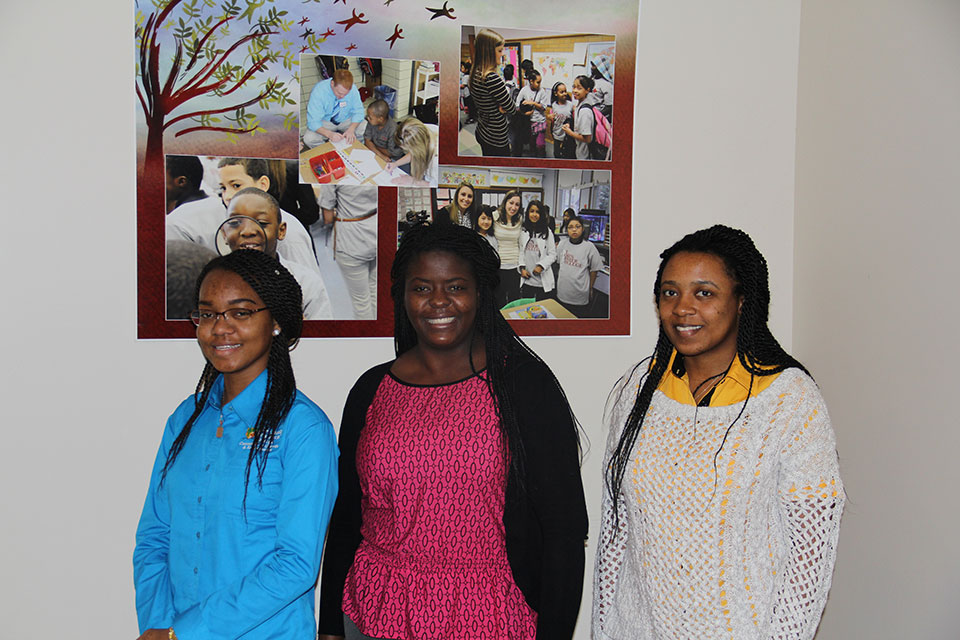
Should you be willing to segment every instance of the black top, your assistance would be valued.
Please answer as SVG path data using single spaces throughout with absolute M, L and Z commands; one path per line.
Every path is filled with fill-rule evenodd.
M 522 440 L 524 483 L 522 490 L 512 476 L 508 479 L 503 518 L 507 553 L 514 580 L 532 609 L 537 612 L 537 640 L 572 638 L 581 600 L 584 569 L 584 545 L 588 522 L 580 472 L 576 429 L 564 398 L 545 364 L 521 355 L 512 357 L 506 366 L 506 385 L 512 396 L 521 400 L 516 405 Z M 347 398 L 339 433 L 340 460 L 339 479 L 340 488 L 329 528 L 320 587 L 319 634 L 344 635 L 342 599 L 346 577 L 361 540 L 361 491 L 356 466 L 357 445 L 367 411 L 384 376 L 388 375 L 392 361 L 371 368 L 360 377 Z

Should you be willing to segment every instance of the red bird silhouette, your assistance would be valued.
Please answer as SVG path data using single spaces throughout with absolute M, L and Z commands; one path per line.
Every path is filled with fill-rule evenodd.
M 328 28 L 324 33 L 320 34 L 319 38 L 320 37 L 324 38 L 329 37 L 335 35 L 335 34 L 334 30 Z
M 439 9 L 426 7 L 426 9 L 435 14 L 429 19 L 431 20 L 435 19 L 439 17 L 447 17 L 451 19 L 457 19 L 453 16 L 454 8 L 448 8 L 448 2 L 449 1 L 445 0 L 442 8 Z
M 299 26 L 303 26 L 307 21 L 308 23 L 310 19 L 309 17 L 305 17 L 300 21 L 298 23 Z
M 354 43 L 352 43 L 344 49 L 346 49 L 346 51 L 351 51 L 357 48 L 357 45 Z
M 352 9 L 352 17 L 342 21 L 337 21 L 337 24 L 341 24 L 345 25 L 344 32 L 348 30 L 356 24 L 364 24 L 369 22 L 369 20 L 363 20 L 365 14 L 361 12 L 358 16 L 356 9 Z
M 390 48 L 391 50 L 398 39 L 404 39 L 404 36 L 401 35 L 403 31 L 399 26 L 400 25 L 396 23 L 393 35 L 387 38 L 386 41 L 390 42 Z

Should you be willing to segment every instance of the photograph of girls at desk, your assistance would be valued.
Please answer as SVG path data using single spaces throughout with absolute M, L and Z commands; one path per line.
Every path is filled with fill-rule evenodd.
M 509 320 L 544 319 L 600 319 L 609 317 L 611 289 L 610 248 L 611 229 L 610 198 L 611 172 L 587 170 L 443 165 L 440 169 L 440 186 L 436 188 L 400 188 L 398 196 L 398 235 L 408 228 L 428 221 L 433 224 L 455 224 L 473 229 L 494 248 L 500 261 L 500 283 L 496 290 L 497 302 L 503 316 Z
M 437 108 L 439 93 L 439 63 L 427 61 L 305 55 L 300 58 L 302 68 L 300 178 L 303 183 L 384 186 L 433 186 L 437 185 L 438 143 Z

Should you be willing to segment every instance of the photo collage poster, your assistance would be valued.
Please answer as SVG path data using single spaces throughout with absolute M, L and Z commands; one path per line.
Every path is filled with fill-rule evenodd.
M 519 7 L 509 2 L 409 4 L 406 0 L 155 0 L 135 4 L 138 324 L 139 338 L 190 338 L 195 331 L 188 319 L 196 275 L 209 258 L 237 249 L 259 249 L 273 254 L 296 276 L 304 292 L 304 337 L 391 336 L 394 326 L 388 274 L 400 232 L 419 214 L 429 219 L 450 211 L 461 183 L 469 183 L 478 203 L 495 215 L 518 202 L 524 216 L 532 204 L 546 205 L 551 236 L 558 249 L 576 239 L 566 231 L 570 210 L 581 222 L 582 245 L 591 244 L 589 305 L 568 301 L 574 257 L 553 268 L 554 296 L 508 299 L 501 312 L 521 335 L 624 335 L 629 333 L 631 198 L 634 79 L 638 3 L 616 1 L 588 10 L 579 2 L 533 0 Z M 464 93 L 463 63 L 471 64 L 480 32 L 497 32 L 506 46 L 495 73 L 502 78 L 513 72 L 515 110 L 509 151 L 485 148 L 475 106 Z M 354 130 L 316 139 L 318 105 L 342 69 L 351 72 L 352 95 L 332 97 L 343 110 L 359 105 L 361 122 Z M 394 143 L 398 127 L 405 144 L 394 150 L 371 146 L 371 121 L 388 121 Z M 559 137 L 586 121 L 593 124 L 577 134 L 595 144 L 565 147 Z M 250 187 L 272 195 L 266 215 Z M 603 104 L 603 86 L 617 98 Z M 555 95 L 561 83 L 567 100 Z M 543 122 L 532 112 L 551 116 Z

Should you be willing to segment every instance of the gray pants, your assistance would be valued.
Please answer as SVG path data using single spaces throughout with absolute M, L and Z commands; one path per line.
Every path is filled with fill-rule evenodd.
M 373 638 L 375 637 L 365 635 L 359 631 L 359 630 L 353 622 L 348 616 L 344 615 L 345 640 L 388 640 L 390 639 Z
M 316 147 L 328 141 L 327 137 L 315 131 L 307 129 L 303 133 L 303 141 L 306 146 L 310 148 Z M 339 124 L 335 124 L 330 121 L 324 121 L 321 128 L 341 133 L 347 130 L 352 123 L 350 122 L 344 122 Z

